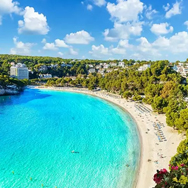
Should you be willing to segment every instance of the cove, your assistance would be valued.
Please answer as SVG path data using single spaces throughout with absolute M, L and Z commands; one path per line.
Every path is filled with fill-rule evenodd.
M 104 100 L 89 95 L 67 92 L 62 92 L 46 90 L 26 89 L 21 95 L 0 97 L 0 187 L 19 188 L 25 187 L 30 188 L 44 187 L 55 188 L 91 188 L 132 188 L 136 177 L 139 162 L 140 152 L 140 146 L 138 133 L 135 122 L 130 115 L 117 106 Z

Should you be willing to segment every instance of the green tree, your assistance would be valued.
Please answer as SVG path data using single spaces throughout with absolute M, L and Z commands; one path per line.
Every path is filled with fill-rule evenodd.
M 166 107 L 167 104 L 165 99 L 164 99 L 160 96 L 155 96 L 152 104 L 152 108 L 157 112 L 159 113 L 163 113 L 163 108 Z

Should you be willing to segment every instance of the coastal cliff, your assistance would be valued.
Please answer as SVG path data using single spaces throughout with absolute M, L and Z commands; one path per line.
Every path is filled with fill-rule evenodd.
M 1 74 L 0 72 L 0 96 L 7 95 L 14 95 L 18 94 L 22 91 L 24 90 L 25 86 L 27 86 L 29 84 L 29 80 L 23 79 L 24 80 L 19 80 L 16 78 L 11 77 L 7 74 Z
M 20 92 L 16 90 L 6 89 L 0 89 L 0 96 L 7 95 L 15 95 L 20 93 Z
M 23 92 L 23 87 L 18 87 L 14 85 L 10 85 L 12 86 L 8 86 L 5 88 L 4 89 L 1 85 L 0 88 L 0 96 L 9 95 L 16 95 L 20 93 L 22 90 Z

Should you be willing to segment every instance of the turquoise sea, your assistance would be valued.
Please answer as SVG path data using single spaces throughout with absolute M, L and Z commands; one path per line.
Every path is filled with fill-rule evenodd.
M 136 124 L 129 114 L 113 104 L 101 99 L 87 95 L 74 93 L 32 89 L 26 89 L 21 95 L 13 96 L 0 97 L 0 188 L 42 188 L 40 187 L 50 188 L 132 188 L 138 166 L 140 155 L 140 144 Z M 76 152 L 72 153 L 73 149 Z

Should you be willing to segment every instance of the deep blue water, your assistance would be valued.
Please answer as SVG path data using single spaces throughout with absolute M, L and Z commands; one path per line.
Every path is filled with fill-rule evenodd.
M 140 145 L 136 126 L 132 118 L 118 107 L 104 100 L 87 95 L 74 93 L 32 89 L 28 89 L 18 96 L 12 96 L 0 97 L 0 188 L 41 188 L 39 187 L 58 188 L 131 188 L 135 179 L 135 176 L 138 165 L 140 152 Z M 73 150 L 79 153 L 72 153 Z

